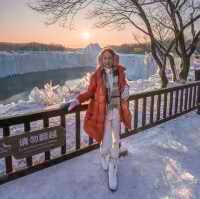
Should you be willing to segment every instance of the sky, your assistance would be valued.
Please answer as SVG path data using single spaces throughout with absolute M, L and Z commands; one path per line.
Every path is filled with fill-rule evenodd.
M 48 43 L 61 44 L 67 47 L 71 47 L 75 48 L 84 47 L 90 43 L 94 43 L 98 42 L 102 48 L 107 45 L 119 45 L 125 43 L 134 43 L 133 30 L 136 35 L 142 34 L 131 27 L 126 27 L 126 29 L 120 31 L 118 30 L 112 30 L 111 32 L 109 28 L 100 29 L 94 28 L 94 20 L 89 20 L 84 17 L 84 13 L 82 13 L 75 18 L 75 23 L 74 30 L 70 30 L 69 28 L 65 28 L 61 27 L 58 23 L 50 26 L 45 25 L 46 16 L 40 14 L 32 10 L 25 4 L 31 0 L 0 0 L 0 42 L 15 42 L 19 43 L 30 42 L 35 42 Z M 87 10 L 83 11 L 87 13 Z

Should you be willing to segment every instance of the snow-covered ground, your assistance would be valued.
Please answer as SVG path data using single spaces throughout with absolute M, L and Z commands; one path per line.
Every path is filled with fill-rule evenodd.
M 127 148 L 129 152 L 128 156 L 121 158 L 119 164 L 119 188 L 117 192 L 111 193 L 107 187 L 107 176 L 101 167 L 99 157 L 99 149 L 93 151 L 75 158 L 10 182 L 0 186 L 0 196 L 4 199 L 60 199 L 103 199 L 101 198 L 129 199 L 200 199 L 200 136 L 199 115 L 194 111 L 167 122 L 160 125 L 144 131 L 138 134 L 122 139 L 123 146 Z

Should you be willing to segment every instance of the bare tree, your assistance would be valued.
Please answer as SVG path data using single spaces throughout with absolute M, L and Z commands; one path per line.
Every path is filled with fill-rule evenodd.
M 200 20 L 200 1 L 198 0 L 163 0 L 165 1 L 161 1 L 161 5 L 165 8 L 167 14 L 172 23 L 170 25 L 175 37 L 175 49 L 177 54 L 181 59 L 181 71 L 179 75 L 180 79 L 184 82 L 187 80 L 188 72 L 189 74 L 190 64 L 190 60 L 191 56 L 194 52 L 200 39 L 200 28 L 199 24 Z
M 167 59 L 169 60 L 169 65 L 171 69 L 173 77 L 173 81 L 177 81 L 177 77 L 175 63 L 173 55 L 171 51 L 174 49 L 175 44 L 175 40 L 173 32 L 171 27 L 170 26 L 171 22 L 167 16 L 166 17 L 165 12 L 159 4 L 157 7 L 149 10 L 148 14 L 154 31 L 156 36 L 157 36 L 157 39 L 159 42 L 160 47 L 163 52 L 165 60 L 166 63 Z

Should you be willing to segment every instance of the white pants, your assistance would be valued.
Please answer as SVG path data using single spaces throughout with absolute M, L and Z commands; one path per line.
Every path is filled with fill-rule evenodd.
M 105 121 L 104 136 L 102 141 L 100 144 L 100 154 L 103 155 L 108 155 L 112 158 L 118 159 L 119 157 L 119 149 L 120 135 L 121 125 L 119 111 L 116 107 L 112 111 L 108 111 L 106 115 Z

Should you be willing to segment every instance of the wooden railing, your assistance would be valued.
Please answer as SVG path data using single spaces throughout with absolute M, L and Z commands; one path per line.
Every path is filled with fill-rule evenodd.
M 139 93 L 129 96 L 129 106 L 133 116 L 132 129 L 125 129 L 125 131 L 121 133 L 120 137 L 123 138 L 139 132 L 145 129 L 150 128 L 161 123 L 169 120 L 193 110 L 199 107 L 199 99 L 200 81 L 196 81 L 179 86 Z M 26 157 L 26 168 L 19 170 L 13 170 L 13 157 L 11 156 L 4 158 L 5 168 L 4 174 L 0 176 L 0 184 L 7 182 L 16 178 L 20 177 L 63 161 L 69 159 L 98 148 L 99 146 L 92 138 L 88 137 L 88 143 L 81 147 L 81 112 L 84 112 L 87 108 L 87 104 L 84 104 L 76 108 L 75 112 L 68 112 L 67 108 L 63 110 L 57 107 L 51 108 L 47 110 L 15 116 L 0 118 L 0 129 L 3 129 L 3 137 L 12 136 L 10 132 L 10 126 L 23 124 L 25 132 L 29 133 L 31 130 L 31 123 L 35 121 L 42 120 L 43 122 L 43 128 L 49 127 L 49 120 L 54 117 L 59 117 L 60 125 L 68 130 L 66 127 L 66 115 L 73 113 L 75 116 L 75 149 L 70 151 L 66 150 L 66 144 L 60 147 L 60 156 L 55 158 L 51 158 L 51 151 L 45 151 L 45 160 L 41 163 L 34 165 L 32 157 Z

